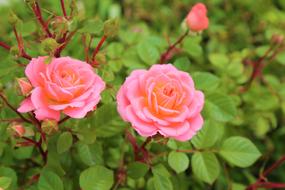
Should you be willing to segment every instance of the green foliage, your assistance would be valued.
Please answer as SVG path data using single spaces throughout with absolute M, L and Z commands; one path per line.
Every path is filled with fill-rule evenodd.
M 151 142 L 144 147 L 143 151 L 135 152 L 132 145 L 126 137 L 125 131 L 130 132 L 136 140 L 138 148 L 143 145 L 145 139 L 132 130 L 129 123 L 123 121 L 117 112 L 116 93 L 129 74 L 136 69 L 147 69 L 160 61 L 162 53 L 186 31 L 184 20 L 188 12 L 196 1 L 184 0 L 163 1 L 159 0 L 130 1 L 107 0 L 102 1 L 82 0 L 64 0 L 68 18 L 63 18 L 60 1 L 38 1 L 41 8 L 43 19 L 54 36 L 48 36 L 32 12 L 33 1 L 9 1 L 5 4 L 0 0 L 1 17 L 0 22 L 0 41 L 12 46 L 8 52 L 0 46 L 0 93 L 5 95 L 12 106 L 17 109 L 24 97 L 16 95 L 15 78 L 24 77 L 25 66 L 29 61 L 21 57 L 18 43 L 13 31 L 13 24 L 23 39 L 23 45 L 27 54 L 33 57 L 44 55 L 51 55 L 62 45 L 67 45 L 60 55 L 85 60 L 86 52 L 91 55 L 104 35 L 108 37 L 96 56 L 97 64 L 93 70 L 100 75 L 106 83 L 106 88 L 101 95 L 101 100 L 94 112 L 90 113 L 83 119 L 70 119 L 58 125 L 54 120 L 52 125 L 47 121 L 43 122 L 42 130 L 46 132 L 46 141 L 42 140 L 40 132 L 34 124 L 20 122 L 26 129 L 25 137 L 33 140 L 42 146 L 19 146 L 26 140 L 11 135 L 7 129 L 12 123 L 4 120 L 19 117 L 0 100 L 0 187 L 6 190 L 26 189 L 31 190 L 71 190 L 75 189 L 90 190 L 106 190 L 110 189 L 127 190 L 145 189 L 150 190 L 226 189 L 241 190 L 257 180 L 259 174 L 284 154 L 285 77 L 285 55 L 283 50 L 273 60 L 268 57 L 263 59 L 264 68 L 249 86 L 254 62 L 260 59 L 273 43 L 272 35 L 285 36 L 285 4 L 283 0 L 271 1 L 262 0 L 258 3 L 253 0 L 228 1 L 216 0 L 206 0 L 202 1 L 207 7 L 211 26 L 200 34 L 190 33 L 172 52 L 167 62 L 192 76 L 196 88 L 204 93 L 205 103 L 202 113 L 204 125 L 190 141 L 184 142 L 154 136 Z M 285 178 L 283 174 L 284 165 L 266 177 L 269 181 L 284 182 Z M 65 31 L 76 33 L 67 44 L 62 43 Z M 41 152 L 48 150 L 46 163 Z M 24 114 L 29 120 L 31 114 Z
M 83 171 L 80 175 L 80 186 L 82 189 L 99 190 L 108 190 L 112 187 L 113 183 L 113 172 L 110 170 L 102 166 L 98 165 L 96 166 L 94 166 Z
M 220 171 L 220 166 L 215 154 L 211 153 L 195 153 L 192 157 L 192 161 L 191 159 L 192 165 L 192 169 L 194 174 L 201 180 L 210 184 L 211 184 L 218 178 Z
M 230 163 L 237 166 L 242 167 L 247 167 L 253 164 L 261 155 L 259 151 L 251 141 L 243 137 L 231 137 L 227 139 L 223 142 L 223 143 L 219 153 L 223 157 Z

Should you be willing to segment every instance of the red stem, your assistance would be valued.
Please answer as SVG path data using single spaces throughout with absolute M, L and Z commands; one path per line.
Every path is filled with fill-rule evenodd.
M 0 97 L 9 108 L 13 111 L 24 121 L 28 123 L 31 123 L 31 121 L 25 118 L 21 113 L 17 111 L 17 109 L 12 106 L 4 96 L 4 95 L 0 93 Z
M 59 1 L 61 2 L 61 6 L 63 14 L 66 19 L 68 19 L 65 7 L 64 0 Z
M 56 50 L 54 54 L 55 57 L 60 57 L 60 55 L 61 53 L 68 44 L 69 42 L 75 34 L 77 32 L 75 31 L 74 31 L 70 33 L 67 37 L 64 43 L 58 48 Z
M 0 41 L 0 46 L 8 50 L 9 51 L 11 47 L 5 43 Z
M 13 29 L 17 42 L 20 55 L 20 56 L 29 60 L 33 59 L 32 58 L 32 57 L 27 54 L 24 49 L 24 46 L 22 36 L 19 36 L 15 26 L 14 25 Z
M 179 44 L 181 43 L 188 34 L 189 31 L 188 30 L 181 36 L 180 36 L 174 44 L 170 45 L 166 51 L 167 52 L 165 52 L 161 55 L 159 64 L 163 64 L 169 59 L 169 55 L 172 50 Z
M 43 19 L 40 7 L 37 1 L 35 1 L 35 3 L 32 7 L 33 10 L 35 15 L 37 18 L 37 19 L 41 25 L 44 31 L 46 32 L 47 36 L 51 38 L 52 36 L 51 32 L 49 30 L 47 25 Z
M 94 61 L 96 56 L 100 49 L 103 44 L 107 38 L 108 37 L 104 35 L 104 37 L 103 35 L 97 46 L 93 53 L 92 57 L 92 61 Z
M 254 183 L 248 186 L 246 190 L 255 190 L 262 187 L 265 188 L 285 188 L 285 184 L 281 183 L 268 182 L 264 181 L 269 174 L 274 170 L 280 166 L 284 161 L 285 163 L 285 156 L 282 156 L 280 159 L 275 162 L 268 168 L 263 172 L 261 174 L 258 180 Z

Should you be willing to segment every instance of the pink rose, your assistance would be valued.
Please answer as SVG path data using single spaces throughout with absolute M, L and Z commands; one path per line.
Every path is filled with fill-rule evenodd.
M 204 104 L 204 96 L 202 92 L 195 89 L 193 81 L 191 77 L 188 73 L 180 71 L 170 64 L 166 65 L 154 65 L 148 70 L 136 70 L 132 72 L 120 89 L 117 95 L 118 111 L 123 119 L 130 122 L 135 130 L 142 136 L 154 136 L 157 132 L 166 137 L 171 137 L 182 142 L 191 139 L 203 125 L 203 119 L 200 113 Z
M 38 120 L 53 119 L 58 121 L 60 118 L 60 111 L 73 118 L 83 118 L 89 111 L 93 111 L 100 100 L 100 93 L 105 89 L 105 84 L 99 76 L 95 73 L 90 65 L 86 63 L 69 57 L 53 58 L 49 64 L 45 63 L 46 57 L 39 57 L 37 58 L 33 58 L 26 68 L 25 73 L 34 88 L 31 92 L 31 95 L 23 101 L 18 109 L 19 112 L 25 112 L 34 111 L 35 115 Z
M 186 21 L 191 31 L 198 32 L 204 30 L 208 28 L 209 22 L 207 15 L 207 9 L 205 5 L 201 3 L 197 3 L 197 4 L 193 6 L 191 10 L 188 14 L 186 18 Z

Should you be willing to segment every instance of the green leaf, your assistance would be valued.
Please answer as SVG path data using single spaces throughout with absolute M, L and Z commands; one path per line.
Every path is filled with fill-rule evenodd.
M 208 120 L 206 120 L 202 128 L 198 133 L 198 134 L 191 139 L 192 144 L 198 149 L 203 149 L 211 147 L 215 144 L 220 137 L 222 133 L 220 131 L 221 129 L 217 125 L 215 122 L 212 122 Z M 214 134 L 216 135 L 213 135 Z
M 212 93 L 206 97 L 206 110 L 210 115 L 212 118 L 218 121 L 225 122 L 232 120 L 235 116 L 237 112 L 235 105 L 231 97 L 230 96 L 219 93 Z
M 96 135 L 99 137 L 110 137 L 115 135 L 121 132 L 125 129 L 125 125 L 126 125 L 120 117 L 117 112 L 117 107 L 115 103 L 113 101 L 112 103 L 106 104 L 102 106 L 96 110 L 95 117 L 92 119 L 91 124 L 96 130 Z
M 89 168 L 83 171 L 80 175 L 80 187 L 85 190 L 110 190 L 114 182 L 113 176 L 113 172 L 110 170 L 102 166 L 98 165 Z
M 187 58 L 189 57 L 181 57 L 177 59 L 176 59 L 173 65 L 178 69 L 184 71 L 188 71 L 190 68 L 190 64 L 191 64 L 189 59 Z
M 185 153 L 173 151 L 168 155 L 168 163 L 170 167 L 174 170 L 175 170 L 176 173 L 180 173 L 185 171 L 189 166 L 189 160 L 188 156 Z
M 38 189 L 41 190 L 64 190 L 63 186 L 63 182 L 62 181 L 58 175 L 48 170 L 43 170 L 41 173 L 40 178 L 38 184 Z
M 222 69 L 226 69 L 226 67 L 229 63 L 229 58 L 224 54 L 218 53 L 214 53 L 209 55 L 209 59 L 212 64 L 218 68 Z
M 129 176 L 134 179 L 138 179 L 142 177 L 146 174 L 149 169 L 149 168 L 146 164 L 139 162 L 132 162 L 132 163 L 128 165 L 128 173 L 127 171 L 128 176 Z
M 219 153 L 222 157 L 230 163 L 236 166 L 244 168 L 249 166 L 253 164 L 261 155 L 261 154 L 254 144 L 248 139 L 243 137 L 241 137 L 235 136 L 237 137 L 231 137 L 225 140 L 222 145 L 220 150 Z
M 4 189 L 7 189 L 11 184 L 12 183 L 12 179 L 8 177 L 0 177 L 0 187 Z
M 170 175 L 166 168 L 161 164 L 158 165 L 152 168 L 152 172 L 154 176 L 153 179 L 153 183 L 155 190 L 173 190 L 173 186 L 171 181 L 170 179 Z
M 195 85 L 197 89 L 200 89 L 206 91 L 212 91 L 216 89 L 219 85 L 220 79 L 216 76 L 210 73 L 206 72 L 196 72 L 192 75 L 193 77 L 194 82 L 195 80 Z
M 102 20 L 98 19 L 93 19 L 95 20 L 89 20 L 86 24 L 85 22 L 84 27 L 79 30 L 80 33 L 86 33 L 98 35 L 99 34 L 103 31 L 103 28 L 104 24 Z
M 201 180 L 207 183 L 211 184 L 217 179 L 220 172 L 220 166 L 218 161 L 214 153 L 206 153 L 197 152 L 199 153 L 195 153 L 192 157 L 192 169 L 194 174 Z
M 83 163 L 89 166 L 91 166 L 95 165 L 95 160 L 93 158 L 92 153 L 89 146 L 87 144 L 79 143 L 78 143 L 76 147 L 77 147 L 77 150 L 80 158 Z
M 12 190 L 17 189 L 17 176 L 16 172 L 12 169 L 7 167 L 0 167 L 0 176 L 3 177 L 9 177 L 12 181 L 12 182 L 7 189 L 4 190 Z
M 195 40 L 197 39 L 187 38 L 184 42 L 183 47 L 186 52 L 193 57 L 198 57 L 202 55 L 203 51 L 202 47 L 200 46 L 199 41 Z
M 57 152 L 60 154 L 65 152 L 69 150 L 72 145 L 73 142 L 73 138 L 71 133 L 69 132 L 63 132 L 59 137 L 57 143 Z
M 140 58 L 143 61 L 148 65 L 151 65 L 157 62 L 160 56 L 160 55 L 157 49 L 153 44 L 146 41 L 139 43 L 139 45 L 137 47 L 137 51 Z

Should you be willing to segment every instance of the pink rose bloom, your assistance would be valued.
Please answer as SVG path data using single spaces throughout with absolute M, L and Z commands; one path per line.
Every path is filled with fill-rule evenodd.
M 209 24 L 209 21 L 207 15 L 207 9 L 205 5 L 201 3 L 197 3 L 197 4 L 193 6 L 191 10 L 188 14 L 186 18 L 186 21 L 191 31 L 197 32 L 202 31 L 208 28 Z
M 136 70 L 132 72 L 120 89 L 117 95 L 118 111 L 123 119 L 130 122 L 135 130 L 142 136 L 152 136 L 158 133 L 166 137 L 171 137 L 181 141 L 186 141 L 192 138 L 203 125 L 203 119 L 200 113 L 204 104 L 204 97 L 203 93 L 195 89 L 193 81 L 191 77 L 188 73 L 180 71 L 170 64 L 165 65 L 154 65 L 148 70 Z
M 105 89 L 105 84 L 99 76 L 95 73 L 90 65 L 86 63 L 69 57 L 53 58 L 49 64 L 45 64 L 46 57 L 39 57 L 37 58 L 33 58 L 26 68 L 25 73 L 34 88 L 31 92 L 31 95 L 23 101 L 18 109 L 19 112 L 25 112 L 34 111 L 35 115 L 38 120 L 43 120 L 47 119 L 60 120 L 60 111 L 73 118 L 84 118 L 88 111 L 93 111 L 100 100 L 100 93 Z

